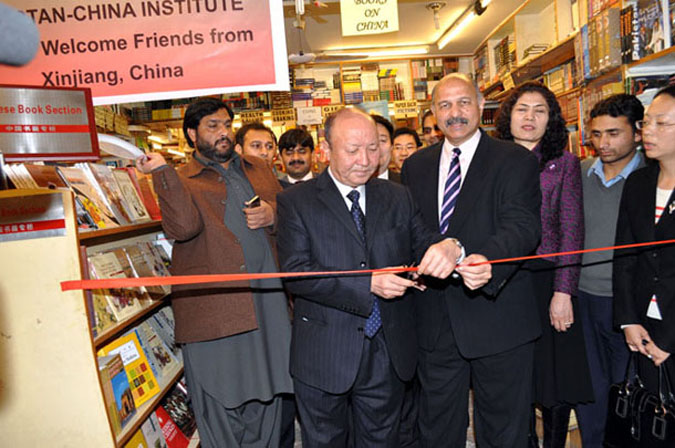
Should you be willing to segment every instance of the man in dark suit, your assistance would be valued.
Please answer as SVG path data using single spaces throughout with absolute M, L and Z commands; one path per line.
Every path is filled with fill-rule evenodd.
M 391 161 L 392 154 L 393 136 L 394 130 L 393 126 L 389 120 L 377 114 L 371 114 L 371 117 L 375 120 L 378 135 L 380 152 L 379 166 L 375 174 L 378 178 L 392 181 L 397 183 L 401 183 L 400 175 L 401 174 L 388 168 Z
M 291 366 L 302 429 L 303 447 L 346 447 L 350 437 L 356 446 L 381 447 L 398 447 L 398 430 L 405 381 L 412 377 L 416 366 L 416 348 L 412 301 L 407 289 L 418 285 L 413 280 L 388 273 L 377 273 L 368 275 L 326 276 L 287 281 L 286 287 L 295 298 Z M 278 245 L 281 270 L 292 272 L 338 270 L 361 270 L 408 264 L 420 260 L 419 273 L 445 279 L 452 271 L 461 251 L 454 241 L 426 228 L 408 192 L 403 186 L 371 177 L 377 168 L 379 156 L 378 139 L 375 123 L 371 117 L 358 110 L 342 109 L 326 121 L 324 148 L 330 156 L 330 167 L 317 178 L 283 191 L 278 196 Z
M 402 179 L 409 187 L 427 225 L 459 240 L 469 255 L 456 268 L 461 278 L 427 282 L 428 290 L 415 299 L 419 348 L 418 373 L 422 388 L 419 420 L 421 444 L 426 447 L 464 447 L 466 438 L 468 390 L 471 383 L 474 391 L 474 419 L 478 447 L 526 447 L 532 389 L 533 342 L 541 333 L 531 280 L 517 263 L 471 265 L 489 260 L 528 255 L 536 248 L 540 235 L 540 207 L 539 170 L 536 156 L 518 145 L 493 139 L 479 129 L 484 100 L 473 84 L 465 75 L 451 74 L 442 79 L 432 93 L 432 109 L 446 140 L 413 155 L 403 164 Z

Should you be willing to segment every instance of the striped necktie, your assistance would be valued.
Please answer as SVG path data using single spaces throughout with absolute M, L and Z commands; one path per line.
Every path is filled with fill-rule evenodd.
M 358 231 L 361 236 L 363 241 L 365 242 L 366 233 L 365 224 L 365 216 L 359 204 L 359 200 L 360 194 L 358 190 L 354 189 L 346 196 L 352 203 L 350 211 Z M 372 338 L 377 332 L 382 325 L 381 316 L 377 297 L 373 296 L 373 304 L 370 316 L 368 318 L 365 325 L 365 334 L 368 338 Z
M 443 202 L 440 215 L 439 226 L 441 234 L 445 234 L 448 229 L 450 219 L 454 211 L 458 195 L 460 190 L 461 178 L 461 170 L 459 160 L 461 152 L 460 148 L 454 148 L 449 170 L 445 185 L 443 196 Z

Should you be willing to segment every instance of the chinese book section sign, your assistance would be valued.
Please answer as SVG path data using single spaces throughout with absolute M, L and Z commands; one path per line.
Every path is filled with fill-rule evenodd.
M 288 90 L 288 72 L 281 0 L 131 0 L 127 1 L 37 0 L 7 0 L 9 4 L 31 17 L 37 25 L 40 33 L 40 42 L 37 57 L 24 67 L 0 67 L 0 78 L 4 84 L 26 85 L 48 87 L 86 87 L 91 89 L 94 104 L 104 104 L 165 99 L 254 90 Z

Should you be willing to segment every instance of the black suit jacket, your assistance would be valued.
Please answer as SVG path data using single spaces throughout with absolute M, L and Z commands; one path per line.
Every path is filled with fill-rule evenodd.
M 541 234 L 539 170 L 536 156 L 519 145 L 494 139 L 483 132 L 478 146 L 465 177 L 446 236 L 456 237 L 465 247 L 467 255 L 474 253 L 482 254 L 491 260 L 529 255 L 536 249 Z M 537 338 L 541 332 L 533 288 L 529 274 L 520 270 L 521 263 L 492 265 L 492 279 L 477 291 L 473 292 L 464 287 L 461 280 L 430 281 L 428 291 L 419 294 L 416 304 L 418 336 L 421 347 L 431 351 L 438 340 L 441 322 L 441 307 L 446 307 L 459 350 L 464 357 L 473 358 L 500 353 Z M 405 161 L 402 172 L 403 183 L 409 187 L 427 225 L 434 229 L 438 228 L 438 176 L 442 142 L 414 154 Z
M 613 268 L 614 306 L 614 321 L 617 326 L 628 324 L 643 324 L 658 347 L 670 353 L 675 353 L 675 244 L 616 251 Z M 623 191 L 617 225 L 616 241 L 617 245 L 675 239 L 675 195 L 672 194 L 658 223 L 654 224 L 657 182 L 660 169 L 657 163 L 633 172 L 627 180 Z M 662 320 L 653 319 L 646 316 L 652 295 L 656 295 Z M 674 207 L 671 213 L 670 205 Z
M 372 178 L 366 185 L 366 245 L 361 239 L 345 202 L 327 171 L 317 178 L 283 191 L 277 198 L 277 242 L 281 270 L 294 272 L 368 269 L 409 264 L 419 259 L 429 245 L 442 239 L 441 235 L 426 229 L 406 187 L 386 181 Z M 370 292 L 371 275 L 355 276 L 329 276 L 287 281 L 285 286 L 295 299 L 293 334 L 291 352 L 291 373 L 297 380 L 331 393 L 345 393 L 354 382 L 359 367 L 364 339 L 363 328 L 372 308 L 374 297 Z M 399 377 L 404 380 L 412 378 L 416 365 L 416 342 L 414 325 L 412 295 L 407 294 L 400 298 L 389 300 L 378 299 L 382 317 L 384 335 L 392 363 Z

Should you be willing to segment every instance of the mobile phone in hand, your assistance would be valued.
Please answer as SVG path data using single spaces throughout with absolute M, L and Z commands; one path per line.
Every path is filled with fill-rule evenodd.
M 260 198 L 257 194 L 250 199 L 249 200 L 244 202 L 244 206 L 247 208 L 253 208 L 261 206 L 260 202 Z

